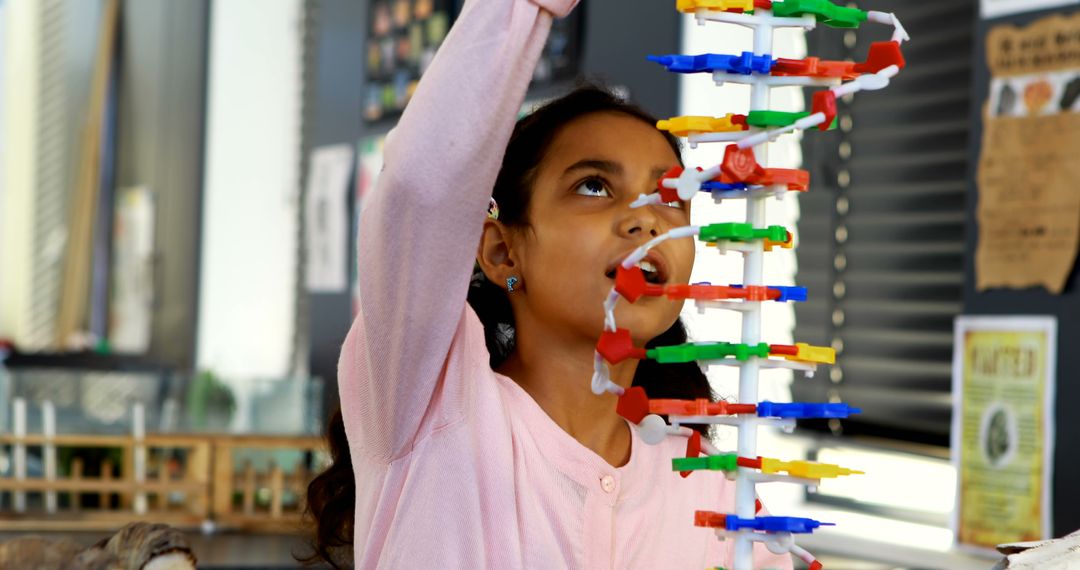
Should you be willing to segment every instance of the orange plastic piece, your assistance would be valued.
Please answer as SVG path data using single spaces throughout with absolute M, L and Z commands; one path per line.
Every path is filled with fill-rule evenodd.
M 695 511 L 694 520 L 694 525 L 699 527 L 716 528 L 726 529 L 726 515 L 724 514 L 710 511 Z
M 787 239 L 782 242 L 778 242 L 767 239 L 764 240 L 764 250 L 768 252 L 768 251 L 772 251 L 775 247 L 780 247 L 784 249 L 791 249 L 793 246 L 793 236 L 791 232 L 787 232 Z
M 756 404 L 734 404 L 723 401 L 713 402 L 704 398 L 693 400 L 667 399 L 651 399 L 648 403 L 649 412 L 662 415 L 699 416 L 708 416 L 756 413 Z
M 777 185 L 786 185 L 788 190 L 795 191 L 805 191 L 808 189 L 810 176 L 808 171 L 793 169 L 767 168 L 763 176 L 757 181 L 752 183 L 766 186 Z

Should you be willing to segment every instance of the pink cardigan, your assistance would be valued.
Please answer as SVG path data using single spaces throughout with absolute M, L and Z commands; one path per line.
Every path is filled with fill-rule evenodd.
M 344 344 L 339 362 L 340 399 L 355 472 L 355 563 L 360 568 L 699 568 L 730 564 L 731 547 L 692 523 L 695 509 L 733 510 L 734 485 L 719 475 L 698 473 L 685 480 L 671 470 L 671 458 L 684 454 L 685 439 L 673 437 L 659 446 L 645 446 L 634 429 L 629 464 L 615 469 L 558 427 L 519 385 L 491 370 L 481 324 L 465 299 L 485 210 L 507 141 L 554 16 L 566 16 L 577 0 L 470 0 L 426 73 L 398 126 L 390 133 L 385 148 L 385 168 L 361 215 L 359 244 L 360 311 Z M 758 545 L 757 566 L 791 569 L 791 557 L 772 555 Z

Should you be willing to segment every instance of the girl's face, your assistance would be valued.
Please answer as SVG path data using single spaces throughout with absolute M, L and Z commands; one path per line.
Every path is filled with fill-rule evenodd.
M 614 283 L 615 268 L 635 248 L 673 228 L 690 224 L 689 202 L 632 209 L 630 205 L 640 194 L 656 192 L 656 183 L 663 173 L 680 162 L 663 135 L 642 120 L 618 112 L 599 112 L 579 117 L 560 130 L 535 172 L 528 210 L 529 227 L 512 240 L 512 256 L 523 284 L 524 295 L 510 296 L 520 325 L 531 319 L 595 342 L 604 328 L 602 303 Z M 660 297 L 643 297 L 633 304 L 620 299 L 615 312 L 619 328 L 629 328 L 639 346 L 667 330 L 677 318 L 683 303 Z M 694 242 L 689 239 L 676 239 L 652 249 L 642 268 L 656 270 L 648 279 L 653 283 L 687 284 L 694 259 Z

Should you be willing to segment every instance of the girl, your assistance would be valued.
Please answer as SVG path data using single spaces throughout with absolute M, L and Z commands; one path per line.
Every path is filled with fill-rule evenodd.
M 654 129 L 654 118 L 597 88 L 581 89 L 514 123 L 553 17 L 566 16 L 576 0 L 472 0 L 468 2 L 385 146 L 385 169 L 361 216 L 359 267 L 361 310 L 343 346 L 339 367 L 341 411 L 331 424 L 334 465 L 309 488 L 309 504 L 317 525 L 316 552 L 327 561 L 367 568 L 698 568 L 730 561 L 730 551 L 709 530 L 692 527 L 696 508 L 733 509 L 734 484 L 704 473 L 684 479 L 671 470 L 671 458 L 684 454 L 686 439 L 673 436 L 658 446 L 645 446 L 633 427 L 615 413 L 615 396 L 590 393 L 594 347 L 603 327 L 602 300 L 610 289 L 616 265 L 637 246 L 669 229 L 689 224 L 689 203 L 630 209 L 629 204 L 680 159 L 677 140 Z M 630 361 L 612 368 L 612 379 L 623 386 L 642 385 L 652 397 L 711 397 L 707 381 L 694 363 L 682 367 Z M 618 306 L 618 322 L 636 333 L 635 343 L 676 344 L 687 338 L 678 317 L 682 304 L 658 298 Z M 675 239 L 656 248 L 642 264 L 654 282 L 687 283 L 694 258 L 693 242 Z M 792 568 L 791 559 L 759 549 L 756 554 L 759 567 Z M 498 214 L 484 218 L 492 194 Z

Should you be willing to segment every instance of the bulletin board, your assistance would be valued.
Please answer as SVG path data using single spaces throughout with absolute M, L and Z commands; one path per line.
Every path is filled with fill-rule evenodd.
M 1052 536 L 1061 536 L 1080 528 L 1080 486 L 1080 458 L 1069 450 L 1080 449 L 1080 422 L 1074 421 L 1080 396 L 1080 352 L 1070 347 L 1080 339 L 1080 281 L 1072 242 L 1075 222 L 1068 213 L 1060 214 L 1045 204 L 1054 202 L 1056 209 L 1072 208 L 1071 195 L 1046 189 L 1064 176 L 1073 195 L 1077 193 L 1075 148 L 1067 157 L 1044 145 L 1058 137 L 1074 137 L 1068 123 L 1078 119 L 1072 92 L 1077 89 L 1068 66 L 1047 59 L 1046 53 L 1056 52 L 1056 44 L 1080 39 L 1080 29 L 1069 23 L 1080 17 L 1080 8 L 1072 5 L 1036 10 L 1028 8 L 1039 4 L 1013 2 L 1014 9 L 998 11 L 976 22 L 973 46 L 972 116 L 966 213 L 965 266 L 963 315 L 1037 315 L 1057 318 L 1056 394 L 1054 403 L 1055 439 L 1051 485 L 1052 503 Z M 1003 54 L 1025 46 L 1005 42 L 1017 31 L 1030 31 L 1033 26 L 1053 26 L 1042 45 L 1031 44 L 1020 50 L 1034 55 L 1017 58 Z M 979 265 L 990 259 L 1012 269 L 979 272 Z M 1026 241 L 1030 252 L 1016 246 Z M 1028 133 L 1017 141 L 1016 130 Z M 996 0 L 998 8 L 1011 3 Z M 992 234 L 1012 230 L 1014 235 Z M 1002 201 L 1013 200 L 1011 209 Z M 993 177 L 1005 177 L 1007 184 Z

